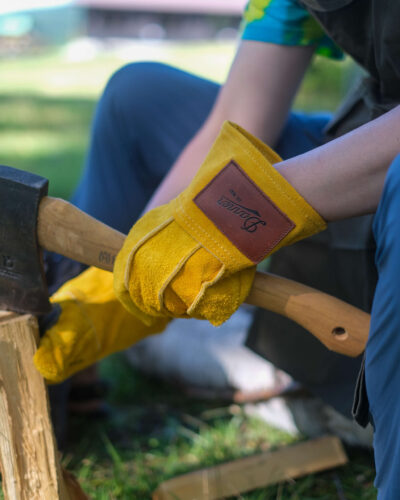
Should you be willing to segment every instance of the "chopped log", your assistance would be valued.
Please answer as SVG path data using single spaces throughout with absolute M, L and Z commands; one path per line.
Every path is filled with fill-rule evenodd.
M 75 483 L 73 489 L 64 479 L 50 417 L 48 396 L 45 381 L 34 366 L 32 359 L 37 347 L 38 335 L 38 328 L 36 319 L 30 315 L 21 315 L 0 311 L 0 458 L 4 496 L 5 500 L 72 500 L 88 498 Z
M 332 436 L 327 436 L 286 447 L 273 451 L 233 461 L 173 478 L 162 483 L 153 494 L 153 500 L 215 500 L 237 495 L 254 489 L 263 487 L 342 465 L 347 462 L 347 456 L 339 439 Z

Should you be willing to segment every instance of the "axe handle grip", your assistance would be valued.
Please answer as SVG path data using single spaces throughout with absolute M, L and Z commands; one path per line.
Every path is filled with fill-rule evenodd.
M 282 315 L 294 321 L 306 329 L 316 337 L 328 348 L 339 353 L 354 357 L 362 353 L 368 338 L 370 315 L 334 297 L 294 281 L 266 273 L 257 272 L 252 288 L 246 302 Z M 85 264 L 112 271 L 115 259 L 125 239 L 125 235 L 113 229 L 88 215 L 64 200 L 44 196 L 40 204 L 38 218 L 38 238 L 40 246 Z
M 37 230 L 39 245 L 47 250 L 52 251 L 87 265 L 93 266 L 112 271 L 115 259 L 125 240 L 125 235 L 90 216 L 65 200 L 51 197 L 43 197 L 39 206 Z
M 292 280 L 264 272 L 257 272 L 250 292 L 246 300 L 247 303 L 266 309 L 284 316 L 294 321 L 318 338 L 328 349 L 348 356 L 355 357 L 359 355 L 364 351 L 368 338 L 370 319 L 371 315 L 337 298 Z

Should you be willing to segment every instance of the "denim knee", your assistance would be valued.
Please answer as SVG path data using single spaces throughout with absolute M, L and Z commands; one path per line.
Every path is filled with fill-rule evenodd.
M 166 74 L 175 71 L 175 69 L 162 63 L 152 62 L 139 62 L 125 65 L 116 71 L 109 80 L 105 88 L 101 98 L 100 107 L 108 111 L 127 113 L 130 117 L 134 116 L 136 119 L 142 114 L 147 115 L 149 106 L 154 99 L 162 90 L 163 85 L 165 81 Z
M 167 72 L 174 69 L 174 68 L 165 64 L 156 62 L 137 62 L 133 63 L 130 63 L 119 68 L 110 78 L 107 84 L 106 91 L 117 95 L 124 94 L 128 91 L 146 91 L 156 83 L 159 83 L 159 79 Z

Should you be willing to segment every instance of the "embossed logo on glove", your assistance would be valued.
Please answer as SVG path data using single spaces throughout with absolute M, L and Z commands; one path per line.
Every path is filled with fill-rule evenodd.
M 251 179 L 235 161 L 230 161 L 210 183 L 192 200 L 226 237 L 245 255 L 254 263 L 260 262 L 295 226 L 294 222 L 289 219 Z

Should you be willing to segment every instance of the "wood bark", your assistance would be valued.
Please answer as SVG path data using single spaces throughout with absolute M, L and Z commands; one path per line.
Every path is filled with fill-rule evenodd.
M 5 500 L 72 500 L 88 498 L 74 483 L 74 490 L 65 482 L 51 422 L 47 390 L 44 380 L 34 366 L 32 359 L 37 347 L 38 331 L 36 319 L 29 315 L 21 315 L 0 311 L 0 459 L 2 475 L 2 483 Z

